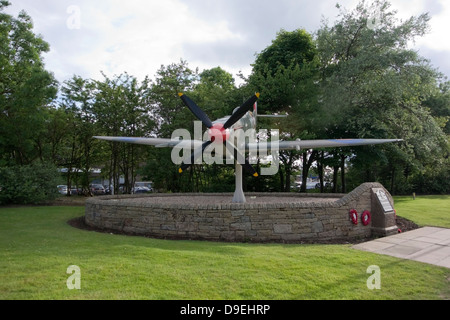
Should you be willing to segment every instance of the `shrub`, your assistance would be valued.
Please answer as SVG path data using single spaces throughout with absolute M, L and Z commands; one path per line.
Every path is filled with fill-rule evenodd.
M 57 185 L 61 178 L 56 168 L 52 165 L 44 163 L 35 163 L 30 165 L 9 167 L 0 168 L 0 205 L 11 204 L 38 204 L 56 198 L 58 194 L 57 189 Z
M 442 167 L 440 168 L 434 168 L 434 170 L 430 170 L 422 174 L 415 175 L 412 180 L 414 187 L 414 191 L 419 194 L 450 194 L 450 169 L 447 167 Z

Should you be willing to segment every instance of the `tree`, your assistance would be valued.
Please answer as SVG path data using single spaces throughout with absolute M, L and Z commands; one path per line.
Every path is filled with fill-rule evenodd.
M 181 128 L 193 129 L 193 121 L 196 120 L 192 114 L 183 104 L 178 95 L 179 92 L 187 93 L 192 91 L 198 80 L 198 71 L 190 69 L 186 61 L 181 60 L 179 63 L 173 63 L 166 66 L 162 65 L 155 75 L 155 80 L 151 87 L 150 94 L 150 100 L 155 126 L 154 134 L 159 137 L 167 138 L 171 138 L 173 130 Z M 171 160 L 171 150 L 166 148 L 148 148 L 147 163 L 143 171 L 144 176 L 153 181 L 155 188 L 170 191 L 177 192 L 190 190 L 192 184 L 188 182 L 189 177 L 178 174 L 177 167 Z
M 178 93 L 182 93 L 191 92 L 198 81 L 198 70 L 191 70 L 186 61 L 181 60 L 179 63 L 173 63 L 167 66 L 162 66 L 157 72 L 155 76 L 155 82 L 152 86 L 151 93 L 151 100 L 154 110 L 154 118 L 157 126 L 155 132 L 163 137 L 170 137 L 174 129 L 179 128 L 188 128 L 193 127 L 192 123 L 194 117 L 179 98 Z
M 67 182 L 68 190 L 71 190 L 73 178 L 75 177 L 84 194 L 90 194 L 90 172 L 95 161 L 95 146 L 99 144 L 92 139 L 96 132 L 95 127 L 96 119 L 93 108 L 94 102 L 94 82 L 75 76 L 70 80 L 65 82 L 62 88 L 62 102 L 60 106 L 64 111 L 66 124 L 65 145 L 65 150 L 61 150 L 60 158 L 62 161 L 58 164 L 67 167 Z M 79 174 L 79 170 L 81 170 L 81 180 L 78 182 Z M 67 195 L 70 196 L 70 191 Z
M 200 74 L 198 83 L 196 84 L 192 93 L 194 98 L 198 105 L 202 107 L 203 111 L 213 120 L 217 119 L 226 115 L 229 115 L 235 107 L 239 106 L 239 101 L 236 101 L 235 93 L 236 89 L 235 85 L 235 81 L 231 74 L 219 67 L 203 70 Z
M 283 30 L 277 33 L 277 37 L 273 40 L 271 45 L 258 54 L 254 63 L 252 73 L 249 78 L 249 83 L 252 89 L 262 92 L 261 100 L 259 104 L 259 111 L 263 113 L 268 112 L 274 113 L 278 112 L 287 111 L 291 108 L 298 108 L 300 103 L 308 93 L 307 89 L 311 89 L 309 80 L 314 78 L 317 66 L 316 47 L 311 35 L 301 28 L 290 32 Z
M 331 28 L 325 22 L 317 33 L 320 62 L 320 76 L 322 109 L 327 111 L 324 115 L 328 123 L 325 132 L 331 138 L 404 138 L 405 144 L 391 144 L 378 147 L 368 146 L 342 150 L 347 154 L 346 158 L 352 156 L 353 167 L 364 172 L 379 172 L 372 179 L 388 182 L 392 192 L 398 185 L 404 185 L 405 176 L 397 173 L 406 173 L 430 161 L 430 155 L 434 158 L 439 156 L 446 144 L 446 139 L 435 120 L 424 107 L 423 103 L 435 89 L 440 75 L 416 52 L 408 48 L 408 42 L 419 36 L 424 35 L 428 28 L 429 15 L 425 13 L 402 22 L 395 18 L 396 12 L 389 10 L 390 6 L 389 1 L 377 0 L 370 7 L 362 0 L 353 11 L 341 11 L 338 21 Z M 371 22 L 373 17 L 377 18 L 376 28 Z M 341 172 L 345 174 L 345 168 L 341 166 Z
M 97 132 L 99 132 L 103 135 L 115 136 L 140 137 L 150 136 L 155 129 L 155 123 L 152 118 L 153 112 L 150 99 L 150 91 L 151 81 L 146 77 L 141 83 L 134 77 L 125 73 L 111 79 L 104 75 L 104 81 L 95 81 L 94 88 L 92 110 Z M 119 193 L 119 186 L 120 176 L 124 176 L 124 192 L 131 194 L 138 171 L 139 165 L 144 159 L 145 152 L 142 146 L 113 142 L 109 143 L 110 149 L 110 162 L 104 167 L 109 173 L 110 179 L 113 183 L 115 193 Z
M 281 30 L 272 44 L 257 55 L 249 81 L 250 88 L 261 92 L 261 98 L 258 104 L 258 113 L 285 113 L 290 115 L 286 120 L 265 122 L 269 126 L 274 129 L 279 129 L 281 138 L 289 140 L 312 138 L 317 136 L 317 127 L 314 120 L 318 118 L 317 84 L 318 76 L 318 63 L 316 46 L 311 35 L 304 30 L 298 29 L 291 32 Z M 306 188 L 306 179 L 310 164 L 308 165 L 314 158 L 307 158 L 306 153 L 301 154 L 296 151 L 280 151 L 280 159 L 285 172 L 280 172 L 280 183 L 283 191 L 290 191 L 291 173 L 295 162 L 302 154 L 303 162 L 303 174 L 304 182 L 301 187 Z M 313 157 L 317 154 L 313 153 Z
M 450 81 L 439 83 L 439 88 L 436 89 L 427 100 L 424 101 L 424 106 L 428 108 L 431 114 L 443 130 L 445 134 L 450 135 Z
M 49 51 L 49 45 L 40 36 L 33 33 L 33 24 L 31 18 L 22 10 L 16 18 L 2 12 L 5 8 L 11 4 L 7 1 L 3 0 L 0 3 L 0 129 L 0 164 L 28 164 L 40 156 L 36 146 L 35 137 L 41 134 L 45 127 L 46 106 L 55 98 L 57 90 L 57 84 L 52 74 L 44 69 L 44 65 L 41 54 Z
M 253 66 L 253 73 L 257 74 L 259 73 L 264 76 L 273 75 L 278 72 L 280 66 L 284 66 L 286 68 L 297 65 L 301 66 L 312 61 L 316 58 L 316 49 L 311 35 L 303 29 L 298 29 L 291 32 L 281 29 L 277 34 L 276 38 L 272 42 L 272 44 L 259 53 Z

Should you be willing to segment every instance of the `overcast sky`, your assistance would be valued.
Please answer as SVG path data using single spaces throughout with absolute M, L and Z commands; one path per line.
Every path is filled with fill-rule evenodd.
M 35 33 L 41 34 L 52 50 L 44 55 L 47 70 L 53 72 L 60 83 L 76 75 L 88 78 L 101 79 L 101 71 L 110 76 L 121 74 L 125 71 L 141 80 L 146 76 L 153 78 L 159 66 L 186 60 L 191 68 L 207 69 L 220 66 L 234 75 L 240 71 L 248 75 L 256 54 L 268 46 L 281 28 L 289 31 L 302 28 L 312 33 L 319 29 L 323 18 L 328 19 L 331 25 L 338 13 L 337 2 L 350 10 L 356 6 L 357 0 L 167 0 L 9 0 L 13 4 L 5 12 L 15 15 L 23 9 L 33 18 Z M 450 78 L 450 38 L 447 33 L 450 28 L 450 0 L 391 0 L 392 8 L 398 10 L 398 17 L 404 19 L 429 11 L 431 18 L 431 33 L 417 41 L 414 47 L 437 68 Z

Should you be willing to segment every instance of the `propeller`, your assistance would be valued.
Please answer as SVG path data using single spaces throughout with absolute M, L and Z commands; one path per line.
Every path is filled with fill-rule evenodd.
M 198 119 L 202 121 L 202 122 L 207 128 L 211 128 L 213 125 L 211 121 L 201 108 L 197 106 L 195 102 L 194 102 L 188 97 L 182 93 L 178 93 L 181 99 L 184 103 Z
M 229 142 L 224 142 L 225 145 L 229 151 L 233 153 L 234 157 L 239 164 L 239 160 L 244 159 L 244 164 L 240 163 L 247 172 L 251 174 L 255 177 L 257 177 L 259 176 L 255 169 L 253 167 L 248 161 L 231 142 L 227 141 Z
M 210 119 L 196 103 L 183 93 L 178 93 L 179 96 L 183 102 L 190 110 L 210 131 L 211 140 L 203 143 L 202 148 L 197 148 L 191 155 L 190 164 L 183 162 L 178 172 L 181 173 L 187 169 L 190 165 L 194 164 L 196 159 L 201 156 L 204 151 L 209 145 L 215 141 L 218 135 L 222 135 L 222 140 L 227 149 L 233 153 L 235 159 L 245 159 L 245 161 L 242 165 L 247 172 L 251 173 L 255 178 L 259 175 L 255 170 L 238 150 L 228 139 L 229 136 L 226 130 L 230 128 L 244 116 L 247 112 L 251 110 L 253 106 L 261 94 L 257 93 L 242 104 L 230 117 L 223 125 L 219 124 L 213 125 Z
M 233 125 L 243 117 L 246 113 L 246 112 L 250 111 L 255 103 L 258 99 L 260 95 L 261 94 L 257 93 L 254 96 L 249 99 L 241 106 L 240 106 L 238 110 L 232 114 L 232 115 L 225 123 L 223 127 L 226 129 L 230 128 Z
M 211 144 L 212 144 L 213 141 L 206 141 L 202 146 L 203 147 L 195 149 L 195 151 L 191 153 L 191 157 L 190 164 L 187 164 L 183 162 L 179 170 L 179 173 L 181 173 L 187 169 L 191 164 L 194 164 L 196 159 L 199 158 L 206 148 L 207 147 Z

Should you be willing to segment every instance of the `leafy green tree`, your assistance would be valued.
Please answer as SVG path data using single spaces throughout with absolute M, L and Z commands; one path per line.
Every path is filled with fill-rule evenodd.
M 428 99 L 423 102 L 424 106 L 428 108 L 431 114 L 435 119 L 438 124 L 442 127 L 445 134 L 450 135 L 450 81 L 439 83 L 439 87 L 435 91 Z
M 192 93 L 196 102 L 209 117 L 212 121 L 226 115 L 230 115 L 235 107 L 239 106 L 239 101 L 236 100 L 235 92 L 236 90 L 235 81 L 231 74 L 219 67 L 209 69 L 202 71 L 199 75 L 199 82 L 196 84 Z
M 316 58 L 316 49 L 311 35 L 303 29 L 298 29 L 291 32 L 281 29 L 277 34 L 276 38 L 272 42 L 272 44 L 259 53 L 253 66 L 253 72 L 256 74 L 260 73 L 265 76 L 272 75 L 278 72 L 280 66 L 284 66 L 286 68 L 297 65 L 301 66 L 312 61 Z
M 46 106 L 55 98 L 57 91 L 57 84 L 52 74 L 45 70 L 41 54 L 49 51 L 49 45 L 40 36 L 33 33 L 33 24 L 31 18 L 22 10 L 16 19 L 2 11 L 11 4 L 7 1 L 3 0 L 0 3 L 0 131 L 0 164 L 28 164 L 40 156 L 35 141 L 35 137 L 41 134 L 45 127 Z
M 67 167 L 67 180 L 68 190 L 71 190 L 73 179 L 75 179 L 76 183 L 82 190 L 84 194 L 90 194 L 89 183 L 90 185 L 90 172 L 97 159 L 95 159 L 96 152 L 95 147 L 98 146 L 98 142 L 92 139 L 96 131 L 95 126 L 96 122 L 96 118 L 93 112 L 94 96 L 94 83 L 75 75 L 72 79 L 65 82 L 61 89 L 62 93 L 62 101 L 60 108 L 64 111 L 64 115 L 55 112 L 54 115 L 59 115 L 66 124 L 66 131 L 64 135 L 64 140 L 65 148 L 61 149 L 59 165 Z M 54 122 L 57 127 L 59 119 L 55 117 Z
M 173 130 L 180 128 L 193 128 L 192 121 L 195 119 L 191 112 L 187 109 L 178 96 L 179 93 L 187 93 L 192 92 L 196 83 L 198 83 L 198 70 L 194 70 L 190 69 L 186 61 L 182 60 L 178 63 L 173 63 L 167 66 L 162 66 L 157 72 L 155 76 L 155 81 L 151 89 L 151 101 L 154 112 L 154 118 L 157 126 L 156 133 L 163 137 L 171 137 Z
M 369 146 L 341 150 L 347 159 L 352 156 L 353 169 L 371 172 L 370 177 L 388 184 L 392 192 L 400 185 L 405 185 L 406 173 L 412 170 L 419 170 L 422 165 L 439 156 L 445 148 L 446 139 L 442 131 L 423 103 L 435 89 L 440 75 L 416 52 L 408 47 L 408 42 L 425 34 L 428 29 L 429 15 L 425 14 L 402 21 L 397 20 L 395 11 L 391 11 L 389 1 L 377 0 L 370 7 L 362 0 L 353 11 L 341 10 L 339 18 L 331 28 L 325 22 L 317 33 L 317 43 L 319 48 L 321 84 L 321 96 L 322 110 L 327 110 L 324 117 L 328 123 L 325 132 L 331 138 L 402 138 L 406 141 L 401 144 L 391 144 L 378 147 Z M 341 165 L 341 172 L 345 173 L 345 167 Z M 376 24 L 371 23 L 375 16 Z
M 253 71 L 249 79 L 249 87 L 261 92 L 261 97 L 258 107 L 258 113 L 284 113 L 290 115 L 286 120 L 274 121 L 260 121 L 266 128 L 279 129 L 282 139 L 291 140 L 317 137 L 317 128 L 314 119 L 318 119 L 318 88 L 317 84 L 318 76 L 318 63 L 316 45 L 311 35 L 304 30 L 298 29 L 291 32 L 281 30 L 271 45 L 258 54 L 253 67 Z M 282 165 L 280 169 L 280 184 L 283 191 L 290 191 L 291 175 L 295 161 L 302 156 L 303 162 L 303 172 L 304 182 L 302 186 L 306 189 L 306 180 L 309 168 L 316 154 L 312 154 L 313 158 L 307 156 L 307 152 L 300 153 L 296 151 L 280 151 L 280 158 Z
M 116 136 L 139 137 L 150 136 L 155 129 L 155 123 L 152 118 L 151 91 L 150 92 L 151 82 L 147 76 L 141 83 L 134 77 L 125 73 L 111 79 L 104 75 L 104 81 L 94 81 L 94 88 L 92 109 L 93 121 L 95 122 L 97 132 L 103 135 Z M 109 173 L 110 180 L 113 184 L 115 193 L 119 193 L 119 186 L 120 176 L 124 176 L 124 192 L 129 193 L 132 191 L 139 167 L 144 158 L 144 147 L 132 144 L 128 144 L 112 142 L 109 145 L 110 159 L 105 168 Z
M 268 112 L 272 113 L 288 111 L 293 108 L 299 108 L 300 103 L 308 94 L 307 89 L 312 89 L 310 80 L 314 78 L 317 65 L 317 52 L 315 43 L 311 35 L 303 29 L 298 29 L 291 32 L 283 30 L 277 33 L 277 37 L 273 40 L 271 45 L 258 54 L 254 63 L 252 73 L 249 78 L 249 84 L 253 89 L 262 93 L 259 105 L 259 111 L 262 113 Z
M 68 126 L 69 121 L 68 114 L 65 109 L 55 104 L 47 109 L 48 115 L 45 129 L 45 133 L 39 142 L 39 147 L 42 154 L 46 154 L 48 159 L 53 163 L 59 167 L 67 165 L 64 155 L 67 145 L 67 140 L 70 133 Z
M 155 126 L 154 135 L 163 138 L 171 138 L 172 133 L 175 129 L 187 127 L 193 118 L 184 108 L 179 98 L 178 93 L 192 90 L 194 83 L 197 78 L 197 72 L 190 69 L 186 61 L 181 60 L 178 64 L 174 63 L 167 66 L 162 65 L 155 75 L 155 80 L 151 87 L 150 94 L 150 101 L 153 112 L 152 116 L 155 122 Z M 177 173 L 177 167 L 171 162 L 171 150 L 166 148 L 148 148 L 147 161 L 142 173 L 147 180 L 153 180 L 155 189 L 176 192 L 183 190 L 182 178 Z

